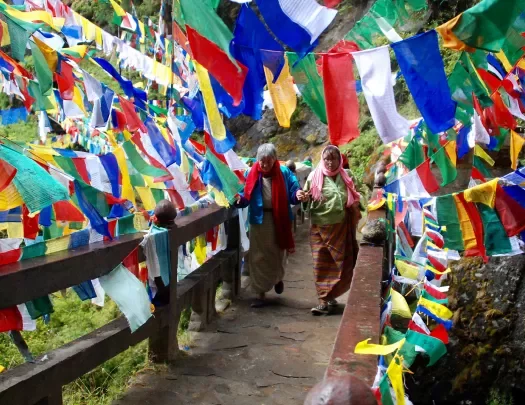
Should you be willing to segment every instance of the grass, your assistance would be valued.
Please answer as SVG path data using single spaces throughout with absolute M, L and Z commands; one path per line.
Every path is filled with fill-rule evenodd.
M 507 394 L 495 389 L 491 389 L 489 398 L 487 402 L 487 405 L 512 405 L 515 403 L 514 402 L 511 395 Z
M 37 322 L 37 330 L 32 332 L 21 332 L 34 356 L 39 356 L 72 341 L 101 327 L 119 317 L 121 313 L 115 303 L 106 297 L 106 305 L 101 309 L 88 301 L 82 302 L 73 291 L 69 290 L 64 298 L 58 293 L 52 296 L 53 303 L 55 312 L 51 315 L 51 321 L 46 326 L 40 318 Z M 150 363 L 148 359 L 148 345 L 146 340 L 115 357 L 95 369 L 74 381 L 63 388 L 64 405 L 109 405 L 123 393 L 129 385 L 133 376 L 142 371 L 160 368 Z M 3 333 L 0 337 L 0 364 L 7 368 L 12 368 L 23 363 L 23 359 L 7 334 Z M 179 327 L 179 344 L 186 346 L 191 346 L 191 338 L 187 331 L 191 310 L 184 310 Z

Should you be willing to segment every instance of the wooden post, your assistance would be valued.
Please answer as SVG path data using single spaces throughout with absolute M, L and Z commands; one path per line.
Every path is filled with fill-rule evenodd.
M 240 293 L 240 274 L 241 270 L 240 268 L 242 259 L 239 216 L 237 215 L 226 222 L 226 227 L 228 239 L 227 246 L 227 250 L 236 250 L 236 264 L 229 269 L 225 269 L 222 275 L 223 281 L 222 298 L 231 300 Z

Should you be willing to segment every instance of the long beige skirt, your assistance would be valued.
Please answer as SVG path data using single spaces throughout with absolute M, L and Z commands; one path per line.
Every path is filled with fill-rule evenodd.
M 285 271 L 286 255 L 286 251 L 281 249 L 277 243 L 273 216 L 271 212 L 264 212 L 262 225 L 250 224 L 250 251 L 248 257 L 250 274 L 252 287 L 255 293 L 265 293 L 271 290 L 278 282 L 282 281 Z

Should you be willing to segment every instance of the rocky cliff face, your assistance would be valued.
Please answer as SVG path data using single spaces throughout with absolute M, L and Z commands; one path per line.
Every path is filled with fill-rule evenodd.
M 492 402 L 488 399 L 496 392 L 501 396 L 515 397 L 515 404 L 521 403 L 525 394 L 525 254 L 511 257 L 492 257 L 486 265 L 478 258 L 465 258 L 452 268 L 450 283 L 450 308 L 454 313 L 454 325 L 450 333 L 450 342 L 447 347 L 448 353 L 434 366 L 427 368 L 425 359 L 420 356 L 412 369 L 416 375 L 407 377 L 408 392 L 414 404 L 504 404 L 508 402 Z

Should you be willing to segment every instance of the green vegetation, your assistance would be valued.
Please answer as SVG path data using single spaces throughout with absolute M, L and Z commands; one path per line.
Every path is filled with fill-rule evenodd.
M 487 402 L 487 405 L 512 405 L 515 403 L 514 402 L 511 395 L 509 394 L 504 393 L 498 390 L 493 389 L 490 393 L 490 396 Z

